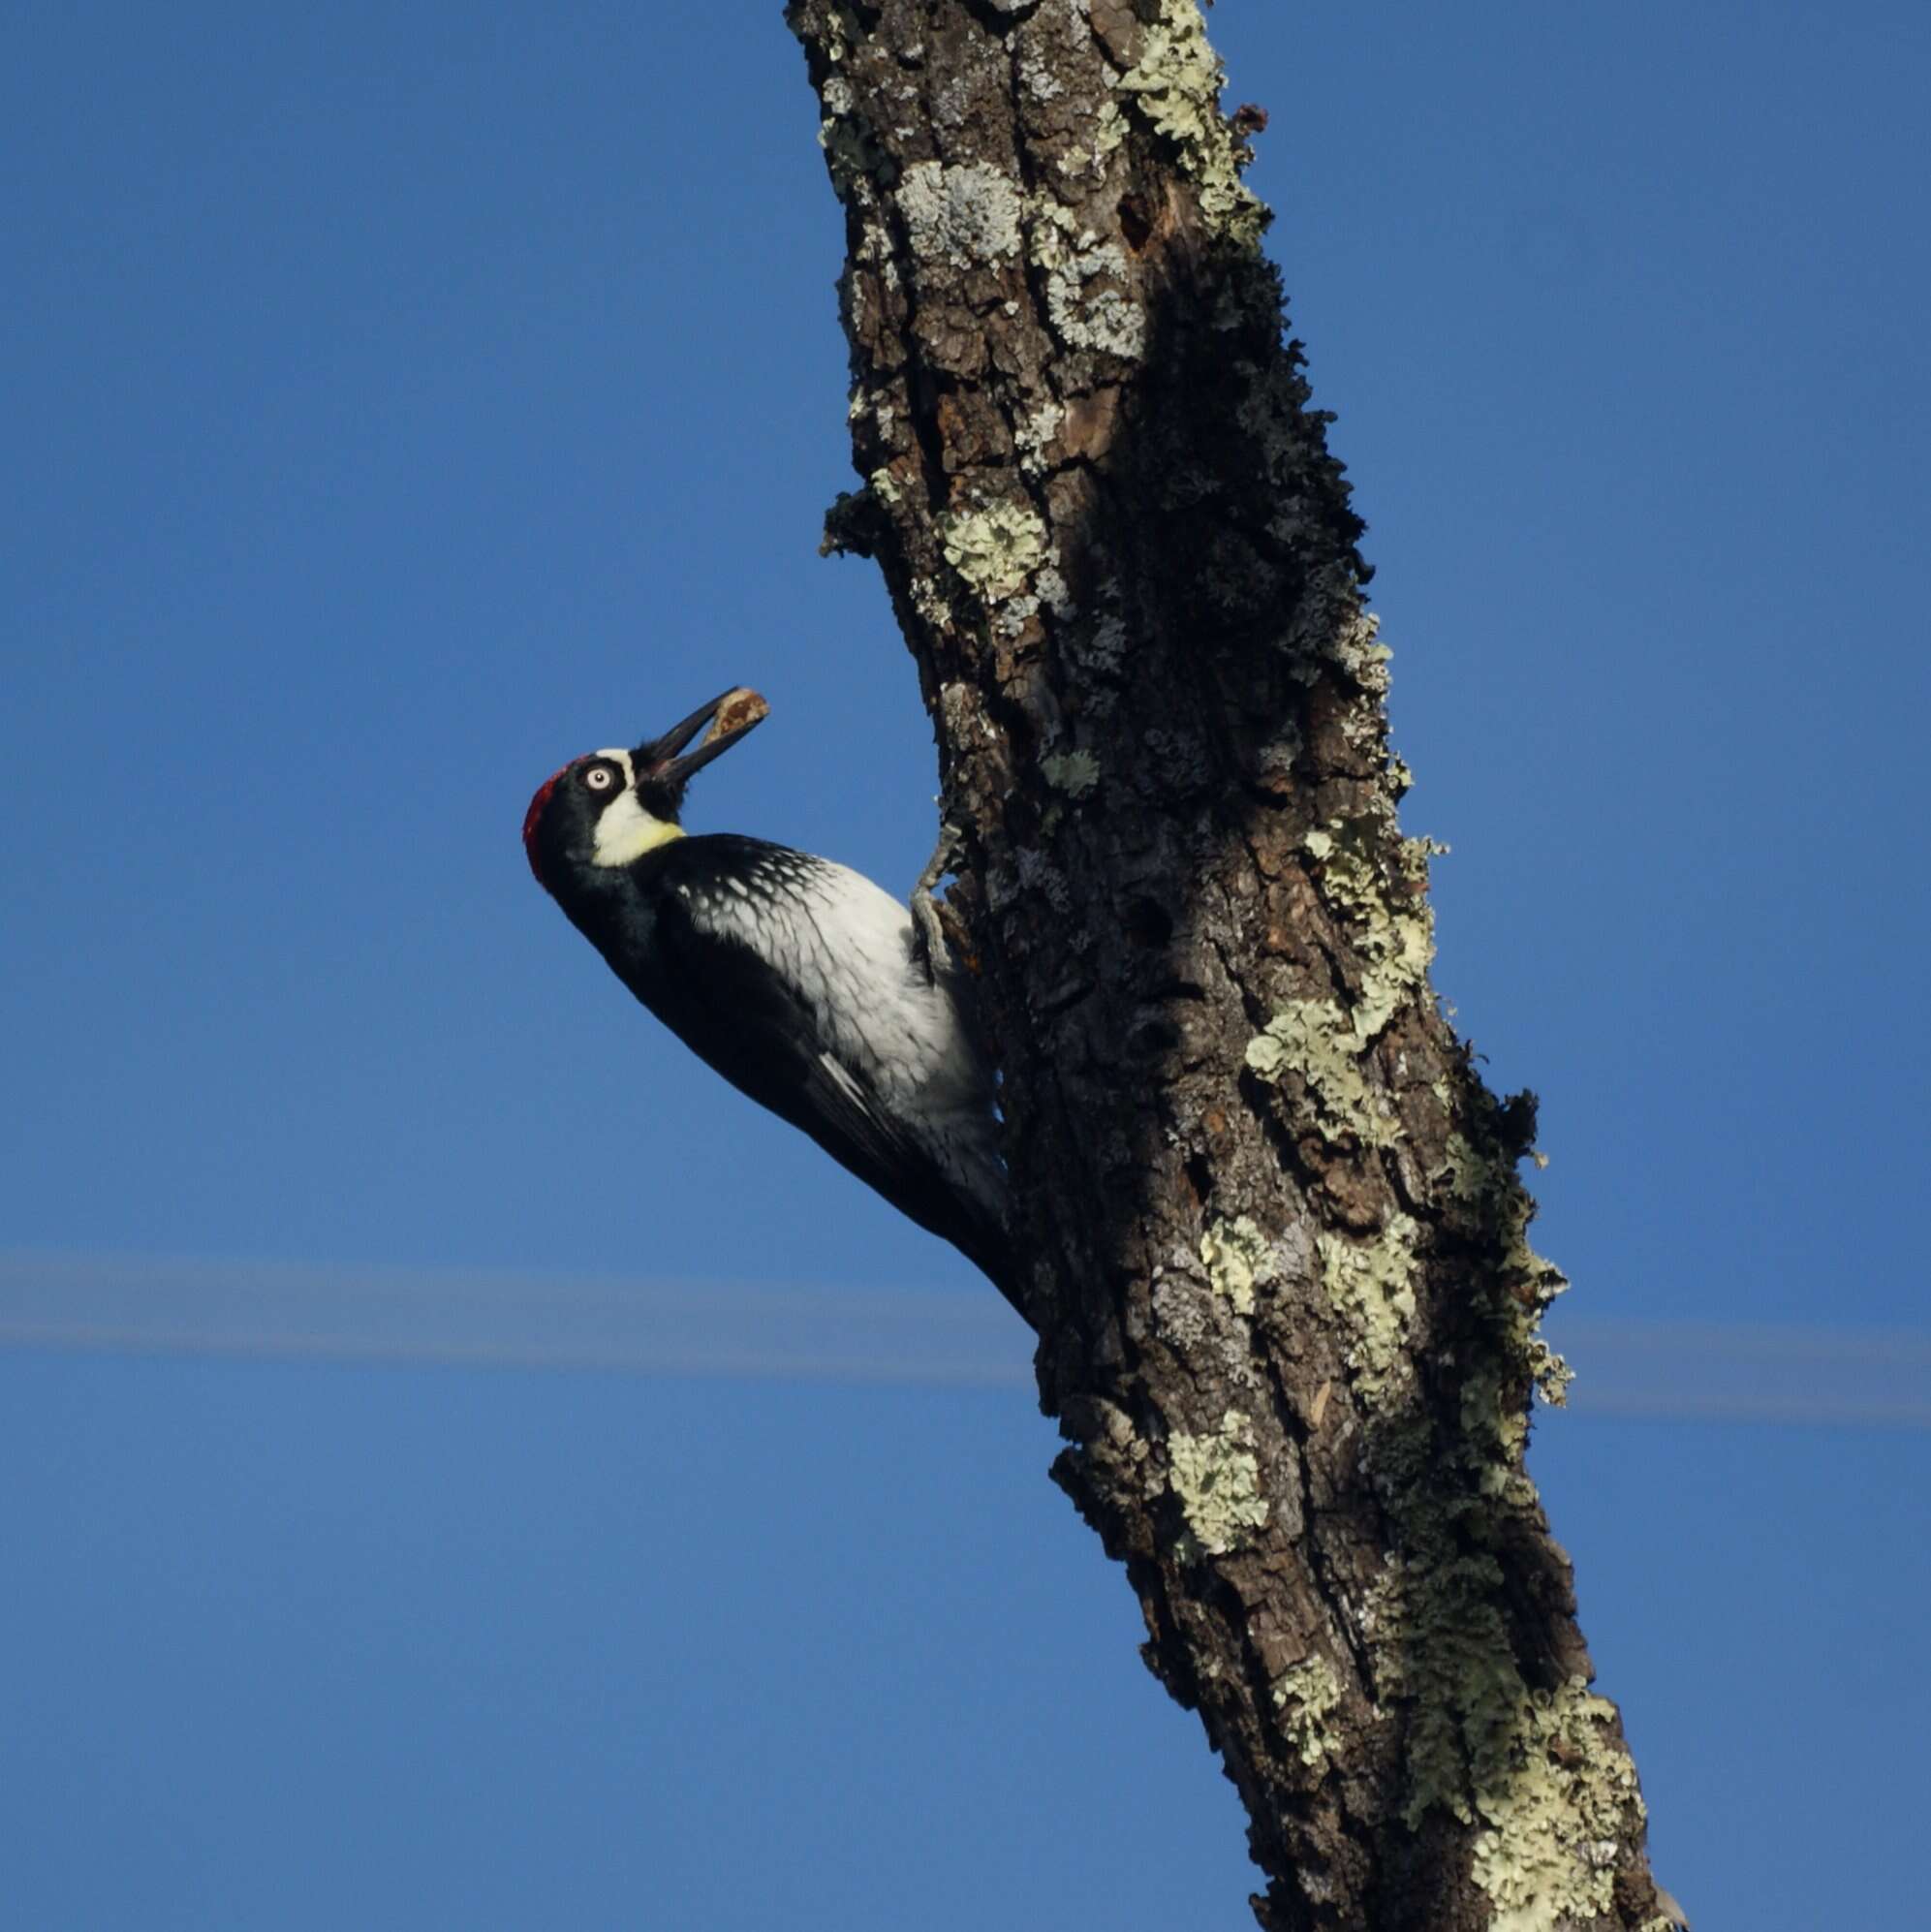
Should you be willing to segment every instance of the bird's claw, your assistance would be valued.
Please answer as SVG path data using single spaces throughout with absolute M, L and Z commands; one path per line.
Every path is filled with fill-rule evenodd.
M 939 839 L 913 890 L 910 904 L 918 943 L 929 982 L 936 983 L 941 963 L 950 953 L 934 894 L 941 880 L 947 875 L 963 849 L 959 828 L 948 818 L 942 818 Z

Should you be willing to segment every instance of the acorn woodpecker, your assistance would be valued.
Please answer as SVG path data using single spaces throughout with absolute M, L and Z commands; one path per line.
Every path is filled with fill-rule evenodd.
M 746 734 L 767 712 L 762 698 L 730 691 L 640 747 L 593 751 L 565 765 L 539 789 L 523 821 L 524 849 L 535 876 L 635 996 L 718 1074 L 798 1129 L 919 1225 L 953 1243 L 1009 1293 L 1012 1275 L 1005 1226 L 1006 1189 L 989 1071 L 964 1009 L 965 989 L 950 956 L 915 928 L 910 910 L 866 878 L 834 862 L 748 836 L 685 833 L 679 819 L 691 775 Z

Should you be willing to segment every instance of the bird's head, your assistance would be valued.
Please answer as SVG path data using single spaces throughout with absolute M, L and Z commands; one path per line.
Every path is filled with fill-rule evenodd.
M 684 790 L 693 774 L 742 737 L 768 713 L 763 699 L 736 688 L 700 708 L 660 736 L 631 749 L 605 749 L 583 755 L 558 770 L 536 792 L 522 826 L 526 856 L 538 882 L 553 892 L 574 870 L 620 868 L 684 833 L 679 823 Z M 713 727 L 696 750 L 685 750 L 707 724 Z

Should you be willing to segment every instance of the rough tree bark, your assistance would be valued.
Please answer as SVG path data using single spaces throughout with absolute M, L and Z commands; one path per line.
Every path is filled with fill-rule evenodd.
M 840 295 L 854 360 L 850 419 L 861 488 L 834 508 L 826 541 L 880 560 L 937 730 L 948 817 L 962 837 L 947 918 L 980 974 L 985 1025 L 999 1062 L 1043 1403 L 1070 1441 L 1053 1473 L 1126 1569 L 1145 1613 L 1149 1667 L 1204 1724 L 1249 1811 L 1264 1927 L 1663 1927 L 1635 1775 L 1613 1705 L 1594 1695 L 1569 1572 L 1523 1465 L 1532 1388 L 1558 1393 L 1563 1371 L 1536 1331 L 1561 1278 L 1525 1239 L 1533 1209 L 1516 1170 L 1534 1137 L 1534 1098 L 1486 1092 L 1429 989 L 1428 847 L 1396 827 L 1406 772 L 1386 744 L 1385 653 L 1363 606 L 1357 522 L 1259 241 L 1267 216 L 1240 179 L 1254 110 L 1222 117 L 1219 69 L 1194 0 L 793 0 L 850 250 Z

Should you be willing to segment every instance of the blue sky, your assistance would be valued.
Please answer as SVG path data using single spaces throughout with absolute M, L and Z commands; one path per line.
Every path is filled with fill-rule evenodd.
M 655 1031 L 527 879 L 515 831 L 535 784 L 575 752 L 654 731 L 732 681 L 766 691 L 773 719 L 693 790 L 692 822 L 780 836 L 906 887 L 932 843 L 930 733 L 874 572 L 815 555 L 821 510 L 849 481 L 833 281 L 842 242 L 801 63 L 773 5 L 703 9 L 19 9 L 0 78 L 0 745 L 9 778 L 0 1246 L 16 1250 L 776 1282 L 814 1293 L 987 1293 L 973 1275 Z M 1542 1246 L 1575 1278 L 1573 1319 L 1817 1324 L 1922 1332 L 1926 907 L 1917 832 L 1926 689 L 1927 227 L 1921 141 L 1931 26 L 1921 8 L 1283 8 L 1228 0 L 1212 14 L 1236 101 L 1271 110 L 1257 171 L 1318 392 L 1368 519 L 1414 830 L 1438 836 L 1439 982 L 1500 1086 L 1542 1095 Z M 736 1926 L 1042 1923 L 1074 1912 L 1125 1928 L 1245 1921 L 1240 1816 L 1189 1719 L 1141 1671 L 1132 1598 L 1043 1476 L 1053 1438 L 1021 1391 L 1 1353 L 0 1859 L 20 1923 L 64 1928 Z M 1913 1862 L 1930 1698 L 1910 1664 L 1931 1577 L 1931 1433 L 1575 1417 L 1543 1423 L 1534 1451 L 1599 1665 L 1637 1744 L 1661 1875 L 1710 1928 L 1894 1920 L 1919 1888 Z

